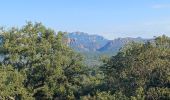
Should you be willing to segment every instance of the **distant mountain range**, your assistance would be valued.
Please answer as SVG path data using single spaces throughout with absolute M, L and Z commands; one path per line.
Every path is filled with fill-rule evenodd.
M 96 51 L 102 47 L 105 46 L 106 43 L 108 43 L 108 40 L 101 36 L 95 35 L 90 35 L 86 33 L 80 32 L 72 32 L 74 33 L 69 33 L 68 36 L 68 42 L 69 46 L 78 51 Z
M 134 41 L 135 42 L 142 42 L 142 43 L 147 41 L 148 40 L 139 37 L 137 38 L 132 38 L 129 37 L 125 38 L 119 38 L 112 40 L 108 41 L 104 46 L 99 49 L 98 50 L 98 51 L 103 52 L 118 52 L 120 48 L 124 46 L 129 43 Z
M 73 33 L 69 33 L 67 34 L 68 40 L 68 45 L 72 48 L 77 51 L 84 52 L 110 52 L 115 53 L 119 51 L 119 49 L 130 42 L 134 41 L 135 42 L 146 42 L 147 40 L 148 39 L 139 38 L 141 37 L 135 38 L 128 37 L 126 38 L 119 38 L 112 40 L 105 39 L 104 37 L 97 35 L 90 35 L 86 33 L 82 32 L 71 32 Z

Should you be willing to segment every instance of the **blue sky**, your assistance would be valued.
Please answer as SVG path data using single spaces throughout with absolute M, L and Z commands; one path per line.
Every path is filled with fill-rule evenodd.
M 11 26 L 20 26 L 24 25 L 26 21 L 41 22 L 47 26 L 52 28 L 58 31 L 65 31 L 69 32 L 78 31 L 86 32 L 92 34 L 97 34 L 107 37 L 105 38 L 113 39 L 119 37 L 134 37 L 153 38 L 151 37 L 164 34 L 170 36 L 170 0 L 0 0 L 0 25 L 8 27 Z

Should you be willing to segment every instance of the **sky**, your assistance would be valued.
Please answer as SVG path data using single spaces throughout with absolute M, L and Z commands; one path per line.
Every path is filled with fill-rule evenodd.
M 85 32 L 91 34 L 96 34 L 104 36 L 105 38 L 112 39 L 120 37 L 137 37 L 150 38 L 164 34 L 170 36 L 170 0 L 0 0 L 0 26 L 10 27 L 13 26 L 21 27 L 28 21 L 37 22 L 41 22 L 45 25 L 57 31 L 73 32 L 77 31 L 81 32 Z

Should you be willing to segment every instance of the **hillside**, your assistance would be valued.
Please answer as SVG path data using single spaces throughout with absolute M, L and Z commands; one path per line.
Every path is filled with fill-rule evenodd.
M 108 40 L 101 36 L 97 35 L 90 35 L 86 33 L 82 32 L 71 32 L 73 33 L 69 33 L 67 37 L 68 37 L 69 40 L 68 43 L 70 46 L 71 47 L 75 50 L 78 51 L 82 51 L 84 52 L 87 51 L 85 52 L 90 51 L 96 51 L 105 45 L 108 41 Z
M 128 37 L 126 38 L 119 38 L 112 40 L 108 41 L 107 44 L 106 44 L 102 47 L 99 49 L 98 50 L 98 51 L 103 52 L 112 52 L 117 53 L 119 50 L 121 48 L 125 45 L 129 43 L 134 41 L 135 42 L 144 42 L 148 40 L 144 39 L 140 38 L 141 37 L 135 38 Z
M 88 33 L 80 32 L 71 32 L 73 33 L 68 33 L 67 35 L 68 39 L 68 43 L 70 47 L 79 52 L 89 52 L 106 53 L 110 53 L 114 54 L 118 52 L 120 48 L 129 43 L 130 42 L 134 41 L 135 42 L 143 42 L 147 41 L 147 39 L 139 38 L 141 37 L 135 38 L 128 37 L 126 38 L 117 38 L 113 40 L 109 40 L 104 38 L 104 37 L 97 35 L 89 35 Z

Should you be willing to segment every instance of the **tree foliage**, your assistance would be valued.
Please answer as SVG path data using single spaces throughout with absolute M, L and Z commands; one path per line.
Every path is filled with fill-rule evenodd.
M 115 56 L 114 56 L 110 59 L 101 67 L 106 76 L 106 80 L 109 87 L 111 91 L 115 92 L 116 91 L 120 91 L 128 97 L 136 97 L 137 99 L 141 98 L 146 99 L 154 99 L 152 100 L 159 99 L 166 99 L 170 98 L 169 95 L 170 87 L 170 38 L 167 37 L 163 35 L 164 36 L 158 37 L 154 41 L 148 41 L 148 42 L 144 44 L 136 43 L 132 43 L 129 45 L 125 47 Z
M 3 38 L 3 44 L 1 47 L 1 51 L 2 49 L 1 55 L 3 55 L 3 60 L 0 65 L 7 66 L 12 66 L 14 70 L 18 71 L 19 72 L 23 72 L 26 78 L 25 79 L 22 85 L 23 85 L 32 93 L 34 98 L 40 99 L 45 98 L 43 99 L 62 98 L 74 98 L 74 94 L 76 93 L 80 83 L 79 79 L 83 73 L 82 57 L 79 54 L 75 53 L 63 43 L 64 39 L 64 33 L 60 32 L 56 33 L 52 30 L 48 28 L 47 28 L 40 23 L 36 23 L 34 24 L 30 22 L 27 23 L 27 24 L 20 29 L 16 28 L 12 28 L 9 30 L 2 30 L 1 35 Z
M 76 53 L 66 45 L 67 39 L 65 36 L 66 33 L 61 32 L 55 33 L 55 31 L 49 28 L 47 28 L 40 23 L 34 23 L 28 22 L 24 27 L 18 28 L 14 27 L 9 29 L 0 28 L 0 33 L 0 99 L 15 100 L 59 100 L 106 100 L 166 100 L 170 99 L 170 38 L 164 35 L 156 38 L 145 43 L 132 43 L 122 48 L 119 53 L 114 56 L 110 58 L 106 57 L 101 57 L 102 62 L 100 67 L 96 66 L 88 66 L 84 65 L 83 58 L 79 53 Z

